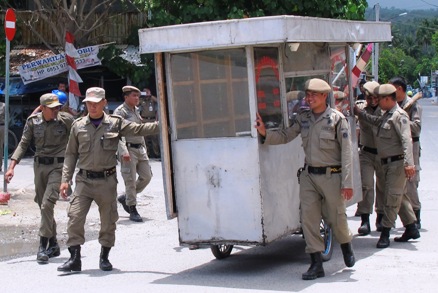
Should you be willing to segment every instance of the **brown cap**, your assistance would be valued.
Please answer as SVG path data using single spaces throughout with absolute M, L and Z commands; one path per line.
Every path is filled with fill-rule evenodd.
M 396 92 L 396 88 L 391 84 L 383 84 L 375 88 L 374 93 L 374 95 L 379 96 L 387 96 L 392 94 Z
M 306 91 L 310 91 L 322 93 L 328 93 L 332 90 L 329 84 L 325 81 L 321 79 L 316 78 L 312 78 L 314 79 L 307 80 L 305 84 L 305 89 Z
M 97 87 L 92 87 L 86 90 L 86 98 L 82 101 L 87 102 L 92 102 L 97 103 L 104 99 L 105 99 L 105 91 L 103 88 Z
M 43 95 L 40 98 L 40 103 L 42 106 L 46 106 L 50 108 L 58 107 L 63 105 L 60 103 L 57 95 L 52 93 L 48 93 Z
M 368 81 L 370 82 L 366 82 L 363 86 L 366 91 L 371 95 L 374 95 L 374 91 L 380 84 L 378 82 L 374 81 Z
M 123 87 L 122 88 L 123 93 L 128 92 L 135 91 L 139 93 L 141 93 L 141 91 L 137 88 L 133 86 L 128 85 Z

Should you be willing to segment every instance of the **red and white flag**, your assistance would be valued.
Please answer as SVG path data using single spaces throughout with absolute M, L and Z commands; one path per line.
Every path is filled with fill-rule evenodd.
M 352 81 L 352 86 L 355 87 L 357 86 L 359 80 L 360 74 L 364 71 L 367 64 L 371 56 L 373 45 L 371 42 L 370 44 L 368 44 L 365 50 L 357 61 L 356 65 L 355 66 L 352 70 L 352 77 L 351 75 Z
M 82 95 L 81 94 L 78 83 L 82 83 L 83 82 L 81 78 L 77 72 L 77 68 L 76 66 L 75 59 L 80 57 L 76 49 L 73 44 L 74 40 L 74 36 L 70 32 L 66 32 L 66 36 L 65 55 L 68 67 L 69 91 L 69 107 L 76 111 L 77 111 L 79 105 L 79 101 L 78 97 Z

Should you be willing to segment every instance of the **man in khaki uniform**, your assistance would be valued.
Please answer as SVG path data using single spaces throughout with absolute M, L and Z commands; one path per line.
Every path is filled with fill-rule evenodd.
M 152 95 L 150 89 L 144 88 L 142 93 L 140 97 L 140 103 L 139 107 L 140 115 L 143 118 L 143 122 L 152 122 L 157 120 L 158 103 L 156 97 Z M 159 135 L 151 135 L 146 137 L 145 136 L 145 141 L 147 148 L 148 156 L 152 158 L 160 158 L 160 152 Z
M 130 221 L 141 222 L 143 221 L 136 208 L 137 202 L 137 194 L 144 190 L 151 180 L 152 174 L 144 138 L 140 136 L 128 136 L 119 141 L 118 153 L 118 157 L 121 163 L 121 173 L 124 180 L 126 195 L 122 195 L 118 197 L 118 201 L 122 204 L 126 212 L 130 214 Z M 139 114 L 137 106 L 139 104 L 140 90 L 132 86 L 124 86 L 122 89 L 125 101 L 124 103 L 115 109 L 114 114 L 122 117 L 127 120 L 138 123 L 142 123 L 142 119 Z
M 374 124 L 378 127 L 376 143 L 383 170 L 383 179 L 385 183 L 384 206 L 384 214 L 382 222 L 382 230 L 379 241 L 377 243 L 377 248 L 384 248 L 389 247 L 390 243 L 389 236 L 391 228 L 395 223 L 398 213 L 406 229 L 403 235 L 394 239 L 397 242 L 405 242 L 411 239 L 416 239 L 421 236 L 416 226 L 416 219 L 411 205 L 405 193 L 406 178 L 411 180 L 415 174 L 415 169 L 412 151 L 412 140 L 410 130 L 408 114 L 400 108 L 396 101 L 396 89 L 393 85 L 385 84 L 377 87 L 373 93 L 379 97 L 379 105 L 382 110 L 387 112 L 381 117 L 370 115 L 355 107 L 355 112 L 358 116 L 360 121 L 367 121 Z
M 69 220 L 67 226 L 68 239 L 67 244 L 71 255 L 69 260 L 59 267 L 58 271 L 70 272 L 75 271 L 81 271 L 81 258 L 80 254 L 81 246 L 85 242 L 84 227 L 87 214 L 93 201 L 98 205 L 101 224 L 98 242 L 102 245 L 99 263 L 100 269 L 104 271 L 112 271 L 112 265 L 108 259 L 109 253 L 115 242 L 116 223 L 118 219 L 117 206 L 117 180 L 116 169 L 117 161 L 116 154 L 120 136 L 142 136 L 158 133 L 158 122 L 140 124 L 127 121 L 120 116 L 103 113 L 106 105 L 105 90 L 97 86 L 87 89 L 85 101 L 88 111 L 88 115 L 77 119 L 73 123 L 65 154 L 65 160 L 62 173 L 62 182 L 59 188 L 62 196 L 67 197 L 66 192 L 73 177 L 75 168 L 79 169 L 75 179 L 75 187 L 68 212 Z
M 303 274 L 302 279 L 309 280 L 324 277 L 321 252 L 325 249 L 323 240 L 320 234 L 320 224 L 322 217 L 332 229 L 336 240 L 340 243 L 346 266 L 351 268 L 355 263 L 355 259 L 351 244 L 352 236 L 347 222 L 345 201 L 351 199 L 353 195 L 352 168 L 352 151 L 349 125 L 343 114 L 329 107 L 326 103 L 326 99 L 332 88 L 323 80 L 315 78 L 307 81 L 305 85 L 306 99 L 311 111 L 307 110 L 297 115 L 295 123 L 287 129 L 272 131 L 266 129 L 261 117 L 257 112 L 256 127 L 261 136 L 265 137 L 264 144 L 283 144 L 291 141 L 301 133 L 305 155 L 305 169 L 300 176 L 300 196 L 302 217 L 301 221 L 306 243 L 306 251 L 311 257 L 311 265 L 307 272 Z
M 395 86 L 397 90 L 396 93 L 397 102 L 400 107 L 406 111 L 409 117 L 411 133 L 413 145 L 413 150 L 414 162 L 416 169 L 416 173 L 414 177 L 406 183 L 406 191 L 417 219 L 416 223 L 418 228 L 421 229 L 421 219 L 420 215 L 421 207 L 421 203 L 419 199 L 418 189 L 420 178 L 420 151 L 421 147 L 420 145 L 421 123 L 422 109 L 420 105 L 416 102 L 406 109 L 405 108 L 411 99 L 407 95 L 406 91 L 407 87 L 405 80 L 400 77 L 393 77 L 389 83 Z
M 374 193 L 376 193 L 376 203 L 377 221 L 380 221 L 383 216 L 383 198 L 384 186 L 382 183 L 381 169 L 380 159 L 377 154 L 378 152 L 375 141 L 376 129 L 369 123 L 364 122 L 359 124 L 360 128 L 360 150 L 359 154 L 361 175 L 363 199 L 357 205 L 357 212 L 361 217 L 361 225 L 358 230 L 359 235 L 363 236 L 369 234 L 371 229 L 369 217 L 373 210 L 374 202 Z M 367 105 L 364 109 L 365 112 L 374 115 L 381 115 L 381 110 L 378 106 L 378 98 L 374 94 L 374 90 L 379 84 L 374 81 L 364 83 L 363 88 Z M 374 175 L 376 172 L 376 182 L 374 182 Z
M 42 95 L 40 99 L 41 111 L 29 117 L 26 122 L 21 139 L 11 158 L 11 163 L 5 175 L 6 183 L 10 183 L 14 175 L 14 168 L 24 156 L 32 140 L 34 140 L 36 149 L 34 159 L 34 179 L 36 196 L 34 200 L 39 206 L 41 213 L 41 219 L 39 231 L 40 241 L 40 245 L 37 256 L 38 263 L 47 263 L 50 257 L 59 256 L 60 252 L 56 237 L 56 223 L 54 217 L 54 207 L 59 197 L 59 186 L 61 182 L 61 175 L 65 151 L 72 123 L 74 119 L 71 115 L 60 111 L 61 104 L 58 99 L 57 95 L 51 93 Z

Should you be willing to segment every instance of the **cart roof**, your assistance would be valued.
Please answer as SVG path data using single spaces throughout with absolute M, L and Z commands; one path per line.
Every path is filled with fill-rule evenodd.
M 140 53 L 174 52 L 237 47 L 248 45 L 263 45 L 290 42 L 318 42 L 341 43 L 355 43 L 384 42 L 391 41 L 391 22 L 356 21 L 283 15 L 279 16 L 248 18 L 175 25 L 144 29 L 139 29 Z

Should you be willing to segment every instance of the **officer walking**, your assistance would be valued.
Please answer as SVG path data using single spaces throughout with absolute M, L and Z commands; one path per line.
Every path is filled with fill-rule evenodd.
M 396 94 L 397 102 L 400 107 L 406 111 L 409 117 L 413 148 L 414 161 L 416 172 L 414 177 L 406 183 L 406 191 L 417 219 L 416 223 L 418 228 L 421 229 L 421 203 L 419 199 L 418 189 L 420 178 L 420 151 L 421 147 L 420 144 L 421 124 L 422 108 L 416 101 L 407 108 L 408 102 L 412 99 L 407 96 L 406 90 L 407 86 L 405 80 L 400 77 L 394 77 L 388 82 L 397 88 Z
M 152 122 L 157 120 L 158 103 L 156 97 L 152 95 L 150 89 L 144 88 L 142 93 L 140 97 L 140 103 L 139 107 L 140 115 L 143 119 L 143 122 Z M 145 141 L 147 148 L 148 152 L 148 156 L 152 158 L 160 158 L 160 154 L 159 135 L 151 135 L 145 137 Z
M 126 212 L 130 214 L 130 221 L 140 222 L 143 221 L 136 208 L 137 202 L 137 194 L 143 191 L 150 182 L 152 177 L 152 173 L 145 143 L 144 137 L 138 136 L 127 136 L 120 139 L 118 150 L 118 156 L 121 162 L 121 173 L 124 180 L 126 195 L 119 196 L 118 200 L 122 205 Z M 133 86 L 124 86 L 122 89 L 125 101 L 124 103 L 115 109 L 114 114 L 122 117 L 127 120 L 138 123 L 142 123 L 142 119 L 138 111 L 137 105 L 139 104 L 140 90 Z
M 11 158 L 11 163 L 5 175 L 5 180 L 10 183 L 14 175 L 14 168 L 24 156 L 32 140 L 34 140 L 36 150 L 34 158 L 34 179 L 36 196 L 34 200 L 39 206 L 41 213 L 41 219 L 39 231 L 40 240 L 40 244 L 37 256 L 37 262 L 41 264 L 47 263 L 50 257 L 60 256 L 60 249 L 57 242 L 56 233 L 56 223 L 54 217 L 54 207 L 59 197 L 59 188 L 65 151 L 72 123 L 74 119 L 70 114 L 58 111 L 62 105 L 59 101 L 57 95 L 50 93 L 45 94 L 40 97 L 41 112 L 29 116 L 26 122 L 21 139 Z
M 403 235 L 394 239 L 397 242 L 403 242 L 413 239 L 419 238 L 420 234 L 416 226 L 416 219 L 411 205 L 404 191 L 406 183 L 406 179 L 411 180 L 415 174 L 415 169 L 412 151 L 412 141 L 409 123 L 409 116 L 398 105 L 396 99 L 396 88 L 390 84 L 385 84 L 377 87 L 373 93 L 379 97 L 379 105 L 382 110 L 386 111 L 384 115 L 379 117 L 370 115 L 361 110 L 356 107 L 354 109 L 360 121 L 365 120 L 377 126 L 377 136 L 376 143 L 382 166 L 383 172 L 383 179 L 385 183 L 384 206 L 384 214 L 382 222 L 382 231 L 378 242 L 377 243 L 377 248 L 384 248 L 389 247 L 390 243 L 389 239 L 391 227 L 394 226 L 398 213 L 406 229 Z M 401 176 L 404 172 L 405 176 Z
M 370 234 L 370 214 L 372 214 L 374 203 L 374 193 L 376 193 L 376 205 L 377 219 L 376 223 L 381 221 L 383 217 L 383 200 L 384 184 L 382 187 L 381 174 L 381 168 L 380 159 L 377 154 L 378 153 L 375 141 L 376 129 L 370 124 L 363 121 L 359 123 L 360 129 L 360 150 L 359 154 L 361 175 L 363 199 L 357 205 L 357 212 L 361 217 L 361 225 L 358 230 L 359 235 L 364 236 Z M 374 94 L 374 89 L 379 85 L 376 81 L 365 82 L 363 86 L 367 105 L 364 109 L 365 112 L 374 115 L 381 115 L 381 110 L 378 106 L 378 98 Z M 376 182 L 374 182 L 374 176 L 376 172 Z
M 342 113 L 329 107 L 326 103 L 326 99 L 331 89 L 328 83 L 320 79 L 314 78 L 307 81 L 305 85 L 306 99 L 311 111 L 306 110 L 297 115 L 296 122 L 291 127 L 281 130 L 266 130 L 265 126 L 260 115 L 257 112 L 256 127 L 266 144 L 283 144 L 291 141 L 301 133 L 305 155 L 305 169 L 300 176 L 300 197 L 302 217 L 301 221 L 306 243 L 306 251 L 311 257 L 311 265 L 307 272 L 302 275 L 303 280 L 310 280 L 325 276 L 321 253 L 324 249 L 324 242 L 320 233 L 320 224 L 322 217 L 332 229 L 336 240 L 340 243 L 346 267 L 351 267 L 356 263 L 351 243 L 352 235 L 347 224 L 345 201 L 351 199 L 353 195 L 352 168 L 352 149 L 350 137 L 350 129 L 347 121 Z
M 67 198 L 66 192 L 72 179 L 76 166 L 79 170 L 75 179 L 75 188 L 68 212 L 69 220 L 67 226 L 68 239 L 67 243 L 70 253 L 70 259 L 58 267 L 58 271 L 70 272 L 75 271 L 81 271 L 82 267 L 81 260 L 81 245 L 85 243 L 84 228 L 87 214 L 93 201 L 98 205 L 99 209 L 101 224 L 98 242 L 102 245 L 99 263 L 100 270 L 111 271 L 113 267 L 108 258 L 109 253 L 115 242 L 116 223 L 118 219 L 117 206 L 117 182 L 116 169 L 117 161 L 116 154 L 119 140 L 121 136 L 143 136 L 158 132 L 158 122 L 139 124 L 127 121 L 116 115 L 108 115 L 104 111 L 107 102 L 104 88 L 92 87 L 86 91 L 85 101 L 88 111 L 88 115 L 77 119 L 73 124 L 67 146 L 62 174 L 62 181 L 60 187 L 61 197 Z

